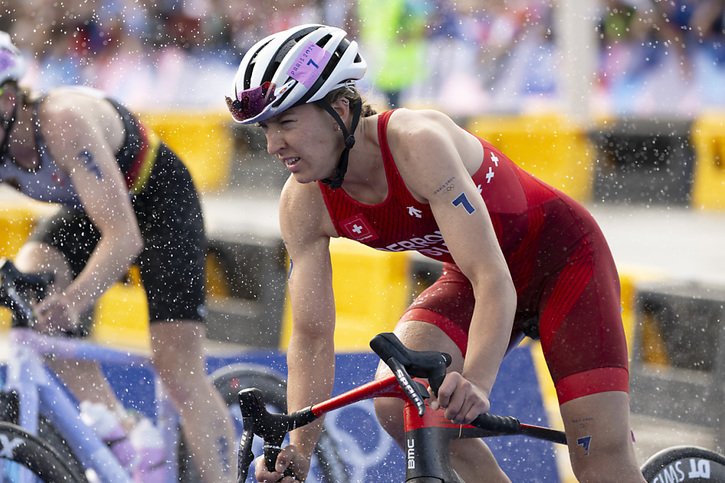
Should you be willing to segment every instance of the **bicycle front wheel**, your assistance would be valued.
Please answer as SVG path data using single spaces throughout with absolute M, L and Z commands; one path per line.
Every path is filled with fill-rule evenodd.
M 20 427 L 10 423 L 0 422 L 0 458 L 13 463 L 5 463 L 2 470 L 6 473 L 19 472 L 18 464 L 30 471 L 43 481 L 47 483 L 65 482 L 72 483 L 82 483 L 86 480 L 73 472 L 65 463 L 59 454 L 51 445 L 27 432 Z M 0 475 L 4 478 L 7 475 Z
M 677 446 L 662 450 L 651 457 L 642 465 L 641 469 L 647 483 L 663 483 L 673 481 L 680 483 L 697 482 L 725 482 L 725 457 L 717 453 L 703 448 L 691 446 Z

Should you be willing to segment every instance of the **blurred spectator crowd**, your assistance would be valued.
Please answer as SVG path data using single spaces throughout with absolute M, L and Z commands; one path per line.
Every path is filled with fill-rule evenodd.
M 557 3 L 553 0 L 279 0 L 155 0 L 83 0 L 75 3 L 52 0 L 4 0 L 0 12 L 0 29 L 7 31 L 31 61 L 27 82 L 41 91 L 60 84 L 83 84 L 103 89 L 136 109 L 221 108 L 240 58 L 253 42 L 267 34 L 298 23 L 322 22 L 341 26 L 360 41 L 371 72 L 361 86 L 372 102 L 384 105 L 434 106 L 458 115 L 498 111 L 519 111 L 556 104 L 560 72 L 568 59 L 557 47 Z M 725 108 L 725 0 L 593 0 L 592 28 L 596 29 L 597 72 L 592 75 L 594 85 L 591 103 L 597 110 L 613 114 L 639 114 L 664 113 L 692 117 L 705 108 Z

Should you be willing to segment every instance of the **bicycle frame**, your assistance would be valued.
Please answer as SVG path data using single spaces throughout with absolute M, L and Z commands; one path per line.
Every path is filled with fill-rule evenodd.
M 62 384 L 44 363 L 43 356 L 50 355 L 58 359 L 90 360 L 102 363 L 113 363 L 139 367 L 152 367 L 147 357 L 102 346 L 82 340 L 53 337 L 38 333 L 15 322 L 9 332 L 9 355 L 6 366 L 6 378 L 1 389 L 14 395 L 19 402 L 16 423 L 32 434 L 38 435 L 38 422 L 42 416 L 61 433 L 73 450 L 76 457 L 86 470 L 93 470 L 101 481 L 111 483 L 131 483 L 131 477 L 115 458 L 106 444 L 81 420 L 78 407 Z M 164 391 L 160 381 L 156 378 L 156 406 L 157 420 L 167 451 L 167 461 L 172 467 L 172 482 L 178 473 L 176 451 L 178 440 L 178 414 Z M 19 481 L 35 481 L 34 476 L 27 471 L 23 471 Z M 14 311 L 23 310 L 23 306 L 13 307 Z
M 271 471 L 281 448 L 282 441 L 288 432 L 312 422 L 330 412 L 364 400 L 382 397 L 396 397 L 404 402 L 404 418 L 406 470 L 406 480 L 429 478 L 451 483 L 462 481 L 451 468 L 448 459 L 448 447 L 450 440 L 510 435 L 524 435 L 566 445 L 566 438 L 563 432 L 544 427 L 520 423 L 516 418 L 483 414 L 470 424 L 455 424 L 445 418 L 443 409 L 432 410 L 426 400 L 428 392 L 422 380 L 410 378 L 410 374 L 427 379 L 436 393 L 451 357 L 437 352 L 417 352 L 406 349 L 393 334 L 379 334 L 371 343 L 375 351 L 391 368 L 393 375 L 361 385 L 344 393 L 290 414 L 271 414 L 267 412 L 260 394 L 256 389 L 246 389 L 239 392 L 240 405 L 244 420 L 244 431 L 240 441 L 239 456 L 238 482 L 245 481 L 249 467 L 254 457 L 251 452 L 252 439 L 255 434 L 264 440 L 264 457 Z
M 454 439 L 478 438 L 497 434 L 471 425 L 454 424 L 444 417 L 442 409 L 434 410 L 425 402 L 425 412 L 419 416 L 418 407 L 411 401 L 400 386 L 397 378 L 391 375 L 383 379 L 366 384 L 331 399 L 312 406 L 310 410 L 318 419 L 331 411 L 342 408 L 362 400 L 384 397 L 396 397 L 404 402 L 404 421 L 405 443 L 404 451 L 406 459 L 406 481 L 415 478 L 429 477 L 452 483 L 461 481 L 451 468 L 447 458 L 449 442 Z

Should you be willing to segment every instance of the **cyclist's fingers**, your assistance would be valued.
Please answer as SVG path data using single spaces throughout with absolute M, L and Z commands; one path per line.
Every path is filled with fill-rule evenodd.
M 449 406 L 451 398 L 456 390 L 457 385 L 461 375 L 455 372 L 452 372 L 447 374 L 442 383 L 438 391 L 437 400 L 440 407 L 445 408 Z
M 467 424 L 474 420 L 477 416 L 483 413 L 488 411 L 489 405 L 487 401 L 476 398 L 469 398 L 468 403 L 465 408 L 461 412 L 461 423 Z
M 289 467 L 291 460 L 290 456 L 283 450 L 279 453 L 275 465 L 275 470 L 279 473 L 283 473 Z
M 293 483 L 296 481 L 303 481 L 308 469 L 308 462 L 297 450 L 295 446 L 289 445 L 282 449 L 278 456 L 276 463 L 276 471 L 281 477 L 284 476 L 280 481 L 283 483 Z
M 453 422 L 460 423 L 466 409 L 467 409 L 466 402 L 466 395 L 463 390 L 457 389 L 452 395 L 445 411 L 445 417 Z
M 261 456 L 256 459 L 255 468 L 255 477 L 258 482 L 278 482 L 282 475 L 276 472 L 271 472 L 267 470 L 266 465 L 266 460 Z

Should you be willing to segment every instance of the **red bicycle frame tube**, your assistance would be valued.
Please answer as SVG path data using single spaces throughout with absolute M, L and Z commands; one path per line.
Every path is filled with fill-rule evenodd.
M 408 399 L 398 384 L 397 379 L 392 375 L 382 379 L 370 382 L 327 400 L 314 405 L 310 409 L 315 417 L 319 417 L 329 412 L 349 405 L 364 400 L 380 397 L 395 397 L 404 400 Z
M 472 425 L 456 424 L 443 417 L 443 410 L 433 410 L 426 404 L 427 409 L 423 415 L 419 416 L 416 407 L 409 401 L 405 392 L 401 389 L 395 376 L 391 375 L 379 380 L 372 381 L 327 400 L 313 405 L 310 410 L 316 419 L 330 412 L 363 400 L 381 397 L 393 397 L 403 400 L 405 404 L 404 418 L 405 422 L 405 431 L 431 427 L 446 428 L 468 428 L 475 429 Z

